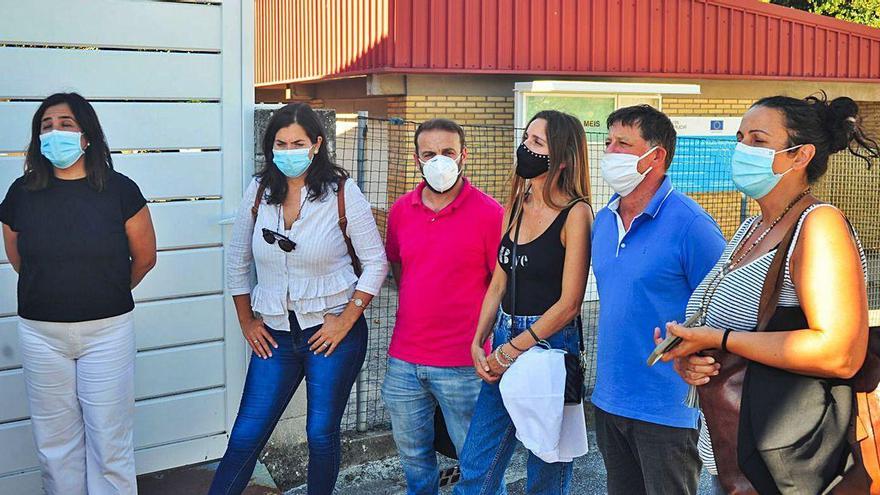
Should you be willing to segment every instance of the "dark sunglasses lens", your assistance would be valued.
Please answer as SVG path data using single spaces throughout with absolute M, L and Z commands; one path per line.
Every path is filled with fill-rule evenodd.
M 275 242 L 275 238 L 274 234 L 266 229 L 263 229 L 262 235 L 264 239 L 268 244 L 272 244 Z
M 295 246 L 295 244 L 291 241 L 287 239 L 279 239 L 278 242 L 279 246 L 282 250 L 286 252 L 290 252 L 294 250 Z

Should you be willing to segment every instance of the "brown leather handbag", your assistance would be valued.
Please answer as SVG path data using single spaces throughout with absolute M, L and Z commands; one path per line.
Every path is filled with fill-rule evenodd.
M 743 385 L 746 379 L 749 361 L 737 355 L 719 350 L 705 352 L 722 365 L 719 374 L 698 389 L 701 405 L 710 432 L 719 480 L 725 492 L 731 495 L 755 494 L 759 493 L 742 471 L 738 457 Z M 877 387 L 880 380 L 880 328 L 870 328 L 869 350 L 862 370 L 850 381 L 854 398 L 854 407 L 849 428 L 849 446 L 853 454 L 841 470 L 842 474 L 832 484 L 833 488 L 824 492 L 836 495 L 865 494 L 880 495 L 880 448 L 877 437 L 880 433 L 880 392 Z M 776 313 L 779 296 L 784 280 L 786 254 L 789 250 L 797 226 L 796 222 L 782 240 L 769 270 L 763 287 L 756 331 L 765 331 Z M 799 211 L 800 217 L 809 205 Z M 775 488 L 771 493 L 779 493 Z
M 850 431 L 853 454 L 853 465 L 833 491 L 833 495 L 855 495 L 860 494 L 880 495 L 880 391 L 877 387 L 880 382 L 880 327 L 869 327 L 869 335 L 868 350 L 865 361 L 860 371 L 852 380 L 855 400 L 855 410 Z
M 719 350 L 712 350 L 702 353 L 714 358 L 721 366 L 718 375 L 712 377 L 708 383 L 698 388 L 700 403 L 711 437 L 714 458 L 720 484 L 727 495 L 746 495 L 757 494 L 757 492 L 739 468 L 737 461 L 737 434 L 739 425 L 740 407 L 743 382 L 747 363 L 745 359 L 737 355 Z
M 347 222 L 345 202 L 345 183 L 347 179 L 344 177 L 338 182 L 337 197 L 338 216 L 339 216 L 338 224 L 346 244 L 347 250 L 351 260 L 355 275 L 360 277 L 363 271 L 361 262 L 354 249 L 351 239 L 347 233 Z

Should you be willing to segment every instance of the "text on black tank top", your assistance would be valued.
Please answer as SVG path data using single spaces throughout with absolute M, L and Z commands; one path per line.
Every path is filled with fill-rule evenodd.
M 516 291 L 516 315 L 538 316 L 543 314 L 560 299 L 562 290 L 562 279 L 565 254 L 565 248 L 562 244 L 560 236 L 573 203 L 562 210 L 544 232 L 532 241 L 517 246 Z M 511 257 L 513 245 L 511 238 L 516 227 L 513 227 L 502 238 L 498 253 L 498 262 L 508 277 L 508 284 L 506 295 L 502 301 L 502 309 L 510 315 L 512 303 L 510 299 L 512 292 L 509 286 L 512 262 Z

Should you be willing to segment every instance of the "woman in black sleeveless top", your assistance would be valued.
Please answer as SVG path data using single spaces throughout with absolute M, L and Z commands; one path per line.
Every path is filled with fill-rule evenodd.
M 519 242 L 517 248 L 518 265 L 516 274 L 517 284 L 515 308 L 517 315 L 542 315 L 557 302 L 561 299 L 563 273 L 566 249 L 560 239 L 570 213 L 579 203 L 572 203 L 556 213 L 556 217 L 543 233 L 530 242 Z M 511 229 L 508 235 L 502 237 L 498 255 L 498 261 L 509 281 L 512 267 L 511 255 L 513 247 L 512 237 L 515 229 Z M 501 305 L 502 311 L 509 316 L 513 309 L 513 291 L 507 291 Z
M 738 416 L 715 407 L 715 387 L 705 388 L 704 412 L 709 435 L 701 437 L 701 454 L 711 470 L 717 463 L 723 492 L 782 494 L 828 493 L 851 463 L 848 427 L 853 413 L 851 380 L 865 359 L 868 342 L 868 310 L 864 253 L 846 218 L 836 208 L 818 203 L 809 187 L 827 172 L 829 155 L 848 149 L 868 162 L 880 156 L 878 145 L 861 131 L 858 105 L 846 96 L 827 102 L 824 95 L 802 99 L 778 96 L 759 99 L 743 117 L 732 162 L 732 179 L 739 190 L 757 201 L 762 215 L 745 220 L 719 262 L 697 289 L 688 306 L 688 314 L 702 314 L 698 328 L 686 328 L 670 322 L 666 330 L 684 341 L 663 359 L 676 359 L 675 368 L 690 385 L 720 385 L 725 375 L 718 376 L 718 363 L 695 354 L 706 349 L 717 349 L 747 359 Z M 765 278 L 780 273 L 778 301 L 768 322 L 760 329 L 759 312 Z M 794 232 L 789 249 L 778 248 L 789 231 Z M 732 424 L 736 428 L 734 444 L 726 434 Z M 770 264 L 778 257 L 784 257 L 775 273 Z M 730 364 L 726 353 L 717 356 Z
M 503 477 L 517 441 L 515 428 L 503 404 L 498 384 L 503 373 L 517 357 L 540 341 L 546 341 L 551 347 L 579 353 L 576 319 L 580 313 L 588 274 L 590 227 L 593 217 L 589 202 L 589 178 L 585 133 L 578 118 L 555 111 L 544 111 L 535 115 L 529 123 L 517 153 L 517 161 L 505 218 L 507 233 L 503 236 L 492 281 L 485 297 L 472 348 L 476 372 L 484 381 L 461 457 L 462 480 L 456 485 L 455 494 L 495 494 L 503 482 Z M 528 493 L 552 494 L 566 493 L 572 471 L 571 463 L 546 463 L 530 452 L 528 462 Z M 492 335 L 494 352 L 485 356 L 482 344 Z M 516 291 L 511 290 L 509 273 L 516 262 Z M 514 238 L 518 230 L 518 240 L 515 262 L 512 257 Z

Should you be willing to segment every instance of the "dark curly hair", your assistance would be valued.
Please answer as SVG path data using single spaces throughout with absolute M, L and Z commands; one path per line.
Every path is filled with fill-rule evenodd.
M 77 93 L 55 93 L 43 100 L 33 116 L 31 128 L 31 137 L 25 157 L 24 185 L 27 190 L 34 191 L 45 189 L 54 175 L 54 165 L 42 154 L 40 137 L 42 128 L 42 120 L 47 108 L 61 104 L 67 104 L 88 143 L 87 147 L 84 151 L 86 173 L 88 184 L 96 190 L 102 191 L 113 165 L 110 150 L 97 115 L 92 105 L 83 97 Z
M 308 200 L 312 201 L 323 199 L 330 190 L 335 191 L 340 180 L 348 177 L 348 173 L 330 160 L 325 129 L 317 113 L 306 103 L 291 103 L 274 112 L 263 135 L 262 146 L 265 159 L 264 167 L 254 175 L 265 185 L 268 191 L 266 199 L 268 204 L 282 204 L 288 192 L 287 177 L 278 169 L 273 160 L 273 152 L 275 137 L 279 130 L 294 124 L 299 124 L 304 130 L 312 143 L 316 143 L 319 136 L 322 140 L 322 144 L 314 156 L 306 174 L 305 183 L 308 190 Z

